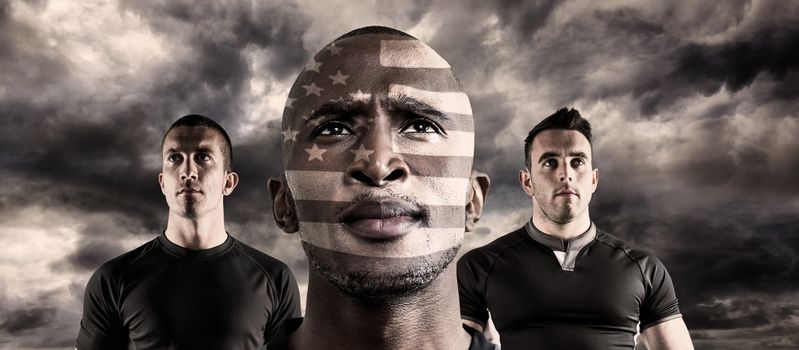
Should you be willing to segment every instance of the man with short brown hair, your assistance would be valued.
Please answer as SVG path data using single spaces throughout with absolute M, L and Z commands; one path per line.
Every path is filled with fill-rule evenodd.
M 223 198 L 235 190 L 239 176 L 232 170 L 232 149 L 229 137 L 221 126 L 209 118 L 197 114 L 179 118 L 167 131 L 162 142 L 162 168 L 158 181 L 169 208 L 167 227 L 161 235 L 149 242 L 102 265 L 92 276 L 85 290 L 83 315 L 76 343 L 76 349 L 258 349 L 272 337 L 284 319 L 300 317 L 300 297 L 295 279 L 285 264 L 235 239 L 225 231 Z
M 519 172 L 519 180 L 525 192 L 532 199 L 532 218 L 525 226 L 463 256 L 458 263 L 458 278 L 461 302 L 461 314 L 465 323 L 479 329 L 485 327 L 489 312 L 498 332 L 503 349 L 633 349 L 636 330 L 639 325 L 643 338 L 650 349 L 693 349 L 690 337 L 681 316 L 672 282 L 663 264 L 651 253 L 637 249 L 595 226 L 589 216 L 588 205 L 599 182 L 599 170 L 592 166 L 591 126 L 576 110 L 564 108 L 546 118 L 530 131 L 525 142 L 525 169 Z

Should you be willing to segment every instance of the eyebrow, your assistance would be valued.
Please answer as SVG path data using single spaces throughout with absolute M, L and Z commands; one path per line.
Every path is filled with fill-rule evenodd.
M 550 158 L 560 157 L 562 155 L 561 154 L 557 152 L 547 151 L 549 152 L 544 152 L 540 157 L 538 161 L 538 163 L 542 162 L 544 160 Z M 570 155 L 568 156 L 574 157 L 588 159 L 587 153 L 583 152 L 572 152 L 568 154 Z
M 196 147 L 195 152 L 199 152 L 212 154 L 214 153 L 213 148 L 205 146 L 201 146 L 197 148 Z M 173 147 L 169 147 L 165 152 L 166 154 L 175 153 L 179 153 L 182 151 L 178 149 Z
M 343 115 L 352 114 L 359 111 L 365 110 L 366 107 L 364 103 L 355 101 L 351 98 L 340 100 L 327 102 L 315 109 L 313 111 L 306 120 L 306 124 L 310 123 L 312 120 L 330 115 Z
M 404 94 L 389 94 L 389 107 L 396 110 L 402 110 L 414 113 L 416 114 L 437 117 L 445 119 L 450 119 L 447 114 L 440 109 L 433 106 L 428 103 Z
M 440 118 L 446 120 L 450 119 L 448 115 L 438 108 L 435 107 L 430 104 L 410 96 L 403 94 L 391 94 L 388 98 L 389 109 L 405 111 L 417 114 Z M 327 102 L 316 108 L 306 120 L 306 124 L 315 119 L 330 115 L 342 115 L 353 114 L 359 112 L 365 112 L 366 108 L 366 103 L 355 101 L 351 98 L 340 100 Z

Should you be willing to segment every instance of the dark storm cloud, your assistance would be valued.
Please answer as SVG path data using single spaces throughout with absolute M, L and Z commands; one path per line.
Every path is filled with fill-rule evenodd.
M 99 241 L 95 236 L 90 239 L 84 240 L 77 250 L 67 257 L 67 262 L 71 265 L 79 269 L 86 271 L 90 271 L 95 269 L 103 263 L 125 252 L 124 249 L 118 242 Z
M 210 82 L 218 86 L 229 85 L 235 95 L 247 70 L 246 63 L 241 55 L 243 49 L 251 45 L 263 50 L 270 59 L 267 69 L 278 79 L 284 79 L 297 72 L 307 58 L 307 53 L 303 47 L 301 37 L 309 22 L 294 3 L 279 4 L 260 2 L 238 1 L 208 2 L 197 3 L 188 1 L 131 1 L 123 3 L 123 8 L 131 10 L 142 15 L 157 31 L 170 36 L 177 34 L 188 38 L 200 48 L 198 60 L 194 65 L 199 71 L 198 82 Z
M 3 313 L 3 320 L 0 324 L 0 331 L 4 331 L 12 335 L 44 327 L 51 323 L 57 310 L 53 308 L 33 307 L 8 311 Z
M 282 139 L 280 133 L 281 121 L 277 119 L 268 122 L 258 128 L 261 132 L 256 133 L 247 139 L 242 144 L 234 146 L 234 156 L 236 160 L 233 166 L 240 179 L 240 183 L 234 191 L 225 202 L 226 212 L 226 219 L 238 222 L 244 222 L 266 218 L 271 220 L 272 216 L 267 184 L 269 177 L 281 174 L 283 169 L 281 146 Z
M 750 327 L 758 327 L 767 324 L 777 324 L 781 321 L 797 315 L 799 308 L 795 306 L 776 305 L 769 301 L 758 298 L 744 297 L 723 301 L 719 301 L 687 307 L 683 312 L 690 316 L 690 322 L 692 326 L 701 329 L 736 329 Z
M 139 91 L 140 97 L 128 105 L 110 106 L 98 103 L 67 86 L 61 86 L 59 98 L 38 103 L 30 99 L 39 86 L 57 86 L 71 72 L 59 52 L 47 49 L 46 40 L 33 28 L 10 18 L 8 4 L 1 7 L 2 44 L 9 50 L 0 50 L 5 86 L 22 85 L 6 94 L 0 106 L 4 125 L 0 142 L 5 150 L 1 161 L 6 170 L 35 179 L 56 181 L 51 191 L 56 197 L 51 200 L 90 211 L 114 210 L 137 216 L 157 226 L 154 204 L 160 214 L 162 199 L 155 180 L 157 169 L 148 168 L 144 159 L 157 153 L 162 131 L 184 111 L 199 112 L 210 116 L 225 124 L 243 114 L 239 101 L 243 84 L 252 74 L 243 52 L 251 44 L 271 57 L 266 67 L 270 74 L 281 77 L 298 69 L 305 53 L 300 41 L 303 27 L 307 22 L 292 6 L 256 5 L 240 2 L 225 5 L 204 3 L 205 7 L 173 2 L 157 3 L 132 2 L 126 7 L 143 15 L 161 35 L 184 37 L 193 50 L 192 54 L 179 58 L 178 71 L 165 66 L 146 91 Z M 271 164 L 255 160 L 256 149 L 250 148 L 248 164 Z M 131 75 L 130 80 L 142 79 Z M 33 196 L 30 201 L 42 200 Z
M 310 4 L 234 1 L 192 3 L 183 1 L 124 1 L 114 10 L 149 34 L 166 53 L 145 54 L 151 62 L 141 71 L 125 66 L 125 57 L 106 57 L 114 75 L 98 75 L 74 62 L 85 52 L 65 44 L 77 36 L 90 35 L 90 50 L 103 51 L 104 33 L 70 32 L 49 19 L 30 19 L 52 5 L 45 2 L 10 3 L 0 0 L 0 178 L 0 208 L 7 217 L 26 207 L 55 208 L 81 218 L 74 249 L 48 268 L 69 278 L 70 302 L 78 304 L 89 270 L 124 250 L 122 237 L 151 235 L 164 228 L 167 209 L 156 183 L 161 135 L 178 116 L 195 112 L 217 119 L 233 137 L 234 167 L 241 177 L 240 185 L 225 201 L 228 230 L 236 237 L 286 261 L 302 281 L 308 269 L 296 236 L 284 235 L 274 224 L 265 180 L 282 171 L 280 123 L 276 116 L 249 116 L 246 105 L 260 99 L 249 91 L 254 76 L 267 81 L 263 97 L 288 86 L 317 45 L 351 29 L 337 26 L 368 21 L 408 30 L 417 26 L 430 45 L 449 61 L 471 98 L 476 124 L 475 167 L 492 175 L 492 185 L 485 214 L 514 222 L 526 219 L 530 203 L 519 187 L 515 174 L 523 166 L 522 141 L 528 129 L 561 106 L 578 107 L 596 126 L 595 154 L 601 170 L 600 185 L 590 208 L 597 225 L 657 254 L 672 274 L 683 312 L 699 348 L 795 348 L 798 306 L 794 300 L 799 287 L 799 222 L 795 219 L 799 146 L 797 117 L 799 82 L 799 6 L 789 2 L 682 2 L 627 4 L 538 1 L 418 1 L 411 4 L 379 5 L 369 11 L 344 3 L 336 13 L 318 13 Z M 28 305 L 3 299 L 1 333 L 21 335 L 8 346 L 70 346 L 79 312 L 33 295 Z M 482 236 L 502 234 L 496 227 L 481 227 Z
M 784 28 L 766 28 L 729 43 L 706 45 L 691 43 L 685 45 L 676 50 L 674 59 L 675 63 L 672 69 L 659 84 L 635 89 L 638 96 L 647 96 L 642 107 L 643 114 L 652 114 L 658 111 L 659 106 L 671 103 L 678 99 L 697 94 L 710 95 L 723 88 L 735 93 L 750 85 L 758 76 L 763 75 L 775 83 L 773 87 L 773 98 L 792 99 L 799 95 L 799 80 L 797 80 L 799 69 L 799 25 L 793 23 Z
M 517 35 L 521 42 L 526 42 L 532 39 L 536 31 L 545 25 L 553 12 L 560 2 L 553 0 L 537 0 L 533 1 L 515 0 L 505 0 L 496 2 L 497 14 L 501 22 L 508 26 L 511 32 Z

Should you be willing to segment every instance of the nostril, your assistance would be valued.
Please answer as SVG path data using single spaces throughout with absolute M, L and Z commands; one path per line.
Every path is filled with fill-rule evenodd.
M 384 178 L 384 181 L 392 181 L 397 180 L 403 177 L 404 173 L 402 170 L 398 169 L 397 169 L 393 171 L 390 174 Z
M 361 182 L 367 183 L 371 184 L 374 181 L 361 171 L 355 171 L 351 173 L 351 177 Z

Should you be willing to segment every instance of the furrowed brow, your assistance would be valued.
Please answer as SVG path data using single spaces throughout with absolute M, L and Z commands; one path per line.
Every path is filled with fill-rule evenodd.
M 576 157 L 583 158 L 587 159 L 588 157 L 586 153 L 582 152 L 573 152 L 569 154 L 572 157 Z
M 363 103 L 356 102 L 349 99 L 345 99 L 347 100 L 331 101 L 326 103 L 313 110 L 313 111 L 305 122 L 308 123 L 312 120 L 330 115 L 349 115 L 360 111 L 364 109 Z
M 206 153 L 213 154 L 214 152 L 213 148 L 205 146 L 201 146 L 196 149 L 196 152 Z
M 538 160 L 538 164 L 546 159 L 560 156 L 560 153 L 554 152 L 548 151 L 550 152 L 544 152 L 540 157 Z
M 397 110 L 403 110 L 422 115 L 437 117 L 445 119 L 449 119 L 446 113 L 435 107 L 427 103 L 404 94 L 398 94 L 390 97 L 389 103 L 391 108 Z

